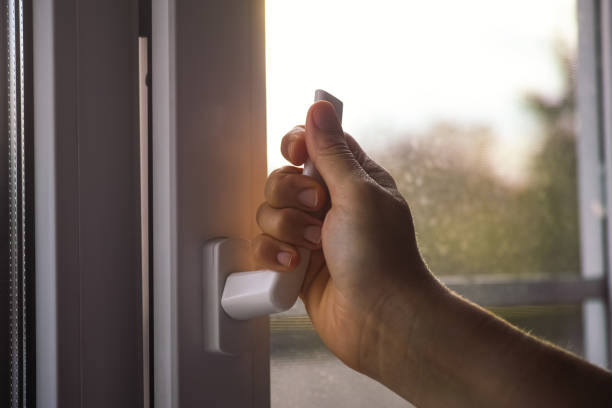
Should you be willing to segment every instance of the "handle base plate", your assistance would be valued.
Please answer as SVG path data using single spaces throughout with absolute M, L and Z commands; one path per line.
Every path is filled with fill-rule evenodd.
M 247 271 L 253 269 L 249 256 L 249 242 L 241 239 L 227 238 L 215 238 L 206 242 L 203 249 L 203 256 L 204 324 L 204 344 L 206 351 L 230 355 L 238 355 L 252 350 L 256 336 L 257 328 L 262 324 L 267 324 L 267 318 L 263 317 L 246 320 L 240 320 L 232 319 L 222 308 L 221 299 L 227 277 L 237 271 Z

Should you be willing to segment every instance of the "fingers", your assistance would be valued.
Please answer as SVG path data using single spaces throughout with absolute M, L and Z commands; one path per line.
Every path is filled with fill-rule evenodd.
M 312 178 L 301 174 L 301 169 L 288 166 L 273 172 L 268 178 L 265 189 L 266 202 L 261 205 L 257 213 L 257 221 L 264 234 L 260 235 L 254 240 L 252 249 L 255 262 L 262 267 L 280 271 L 292 271 L 299 263 L 299 256 L 296 246 L 313 250 L 321 248 L 321 231 L 322 221 L 313 216 L 327 204 L 327 193 L 321 184 Z
M 284 272 L 288 272 L 294 270 L 299 263 L 299 255 L 295 247 L 274 238 L 268 235 L 262 234 L 254 239 L 251 244 L 252 248 L 253 259 L 256 265 L 261 268 L 274 270 Z
M 264 193 L 266 201 L 271 207 L 278 208 L 295 208 L 309 212 L 314 212 L 323 208 L 327 201 L 327 193 L 324 187 L 318 182 L 312 178 L 301 174 L 301 169 L 287 166 L 272 172 L 267 180 Z
M 396 185 L 393 179 L 389 173 L 366 154 L 356 140 L 346 132 L 344 134 L 348 148 L 357 162 L 368 175 L 375 181 L 382 186 L 387 188 L 396 189 Z M 300 125 L 295 127 L 285 135 L 281 143 L 281 152 L 286 159 L 295 165 L 302 165 L 308 156 L 306 145 L 306 127 Z
M 308 112 L 306 122 L 306 132 L 305 136 L 308 154 L 327 185 L 332 195 L 336 196 L 335 191 L 340 192 L 344 185 L 351 184 L 351 180 L 363 179 L 365 172 L 349 148 L 341 126 L 332 105 L 326 101 L 320 101 L 313 104 Z
M 316 249 L 320 248 L 321 240 L 321 230 L 322 222 L 318 219 L 302 211 L 292 208 L 285 208 L 279 209 L 271 207 L 268 203 L 263 203 L 259 208 L 257 215 L 257 222 L 264 233 L 281 241 L 301 247 L 312 249 Z
M 284 136 L 281 143 L 281 154 L 291 163 L 298 166 L 303 164 L 306 160 L 308 156 L 305 141 L 305 127 L 300 125 L 295 127 Z
M 310 264 L 305 275 L 303 283 L 301 288 L 300 295 L 309 313 L 316 313 L 319 306 L 328 282 L 330 278 L 329 270 L 325 265 L 325 259 L 322 251 L 313 251 L 311 253 Z

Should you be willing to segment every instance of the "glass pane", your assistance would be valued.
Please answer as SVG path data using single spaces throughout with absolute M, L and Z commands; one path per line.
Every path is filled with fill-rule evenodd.
M 367 152 L 392 173 L 413 211 L 421 251 L 432 269 L 438 276 L 497 274 L 523 276 L 580 274 L 574 121 L 574 66 L 576 51 L 576 5 L 574 0 L 492 2 L 481 0 L 394 1 L 360 2 L 349 0 L 266 0 L 268 156 L 269 171 L 287 164 L 279 153 L 280 140 L 291 127 L 302 122 L 317 87 L 329 91 L 344 101 L 343 128 L 357 139 Z M 272 407 L 404 407 L 411 406 L 384 387 L 345 367 L 325 349 L 306 316 L 282 316 L 272 317 L 271 348 Z M 578 354 L 587 356 L 602 345 L 599 336 L 583 336 L 583 311 L 580 305 L 502 307 L 494 311 L 514 324 Z
M 514 275 L 579 274 L 579 264 L 573 88 L 573 68 L 576 44 L 576 7 L 573 0 L 520 1 L 504 2 L 438 0 L 426 2 L 385 0 L 372 2 L 310 0 L 305 1 L 267 0 L 267 72 L 269 171 L 286 164 L 279 152 L 280 138 L 296 124 L 302 123 L 316 87 L 326 89 L 344 101 L 344 129 L 353 135 L 371 156 L 391 172 L 412 208 L 422 253 L 436 275 L 510 274 Z
M 348 368 L 328 351 L 312 327 L 308 316 L 295 316 L 271 317 L 271 359 L 272 407 L 295 408 L 320 408 L 342 406 L 357 408 L 384 407 L 411 407 L 411 405 L 383 386 Z M 581 356 L 585 356 L 585 342 L 583 338 L 583 311 L 581 305 L 552 305 L 550 306 L 523 306 L 496 308 L 490 310 L 519 328 Z
M 413 406 L 382 385 L 349 368 L 328 351 L 313 328 L 307 315 L 300 316 L 272 317 L 270 322 L 271 328 L 271 363 L 270 367 L 272 408 L 314 408 L 343 407 L 362 408 L 381 407 L 390 408 L 411 407 Z

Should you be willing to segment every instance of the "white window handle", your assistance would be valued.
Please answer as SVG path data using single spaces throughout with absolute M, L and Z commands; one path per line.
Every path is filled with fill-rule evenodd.
M 262 270 L 232 273 L 227 278 L 223 292 L 221 302 L 223 308 L 228 315 L 235 319 L 244 320 L 287 310 L 295 304 L 310 260 L 310 250 L 303 248 L 298 248 L 300 263 L 293 272 L 280 272 L 269 270 Z M 315 101 L 326 100 L 334 106 L 339 120 L 341 123 L 343 105 L 341 101 L 323 90 L 315 90 Z M 322 179 L 311 160 L 307 159 L 304 165 L 303 174 L 313 177 L 323 183 Z
M 221 304 L 224 311 L 231 317 L 238 320 L 246 320 L 256 317 L 284 311 L 292 307 L 296 301 L 301 288 L 305 273 L 310 261 L 310 250 L 303 248 L 298 248 L 300 263 L 293 272 L 279 272 L 271 270 L 261 270 L 230 273 L 225 282 L 221 298 Z M 330 102 L 334 106 L 339 120 L 342 121 L 342 102 L 330 94 L 322 90 L 316 90 L 315 95 L 315 101 L 325 100 Z M 311 160 L 307 159 L 304 168 L 303 174 L 313 177 L 323 182 Z M 218 258 L 218 263 L 223 261 Z

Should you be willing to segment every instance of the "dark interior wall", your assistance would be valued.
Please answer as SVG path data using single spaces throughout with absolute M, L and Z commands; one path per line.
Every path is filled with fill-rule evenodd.
M 7 66 L 6 13 L 2 13 L 0 20 L 0 64 L 0 136 L 0 183 L 0 405 L 9 400 L 9 306 L 8 299 L 9 279 L 8 208 L 8 144 L 7 131 L 8 127 L 7 118 L 7 75 L 6 70 Z M 1 0 L 0 5 L 1 10 L 6 10 L 6 0 Z

